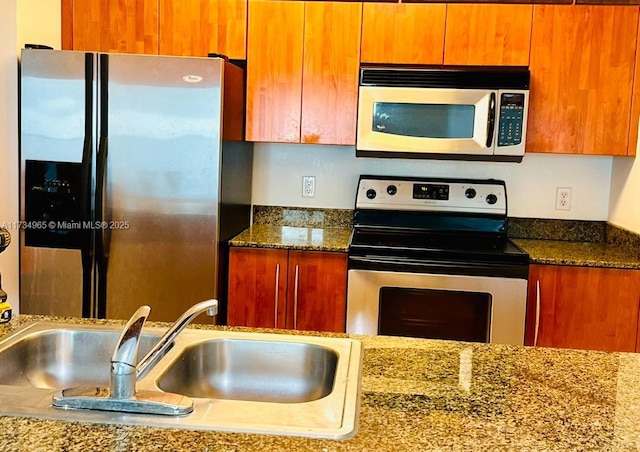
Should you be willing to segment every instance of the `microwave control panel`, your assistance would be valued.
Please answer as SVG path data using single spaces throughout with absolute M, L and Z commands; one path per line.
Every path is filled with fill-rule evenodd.
M 498 133 L 497 142 L 498 146 L 510 146 L 519 145 L 522 141 L 522 136 L 524 116 L 525 100 L 525 95 L 521 93 L 500 93 L 500 104 L 498 126 Z

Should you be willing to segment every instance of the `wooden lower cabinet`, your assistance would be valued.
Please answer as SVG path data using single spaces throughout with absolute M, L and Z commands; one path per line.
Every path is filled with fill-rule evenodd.
M 638 332 L 638 320 L 640 300 L 640 271 L 632 270 L 566 266 L 540 265 L 531 265 L 529 277 L 529 292 L 526 340 L 526 345 L 534 345 L 537 298 L 539 293 L 539 324 L 536 345 L 542 346 L 609 351 L 640 351 Z
M 228 316 L 227 323 L 232 326 L 243 326 L 338 332 L 345 332 L 347 264 L 347 255 L 343 253 L 231 247 L 229 265 Z

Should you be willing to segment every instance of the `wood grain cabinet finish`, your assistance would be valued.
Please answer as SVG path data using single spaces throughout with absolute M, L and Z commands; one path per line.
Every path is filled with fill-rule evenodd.
M 234 326 L 243 326 L 338 332 L 345 332 L 347 260 L 346 254 L 340 253 L 305 251 L 296 251 L 250 248 L 231 248 L 229 265 L 228 324 Z
M 535 333 L 535 316 L 537 293 L 539 283 L 540 306 L 537 345 L 542 346 L 609 351 L 635 351 L 640 350 L 638 342 L 638 321 L 640 298 L 640 271 L 634 270 L 542 265 L 531 265 L 530 270 L 526 344 L 533 345 Z
M 334 144 L 355 144 L 355 125 L 356 117 L 362 4 L 358 3 L 312 2 L 257 0 L 249 0 L 247 59 L 247 139 L 251 141 Z
M 640 0 L 576 0 L 575 3 L 579 5 L 579 4 L 600 5 L 640 5 Z
M 452 4 L 447 6 L 446 21 L 446 31 L 444 51 L 444 64 L 455 65 L 506 65 L 527 66 L 529 62 L 531 32 L 533 5 Z
M 442 64 L 443 60 L 445 29 L 447 6 L 443 4 L 383 4 L 373 3 L 363 5 L 362 38 L 360 60 L 366 63 L 423 64 Z
M 159 27 L 160 31 L 159 46 L 159 53 L 163 55 L 176 55 L 205 57 L 210 53 L 217 53 L 225 55 L 232 59 L 246 59 L 246 34 L 247 0 L 160 0 Z
M 278 328 L 285 328 L 287 289 L 287 276 L 288 254 L 287 250 L 272 250 L 253 248 L 232 248 L 230 249 L 229 264 L 228 309 L 227 324 L 234 326 L 240 326 Z
M 630 131 L 633 77 L 636 54 L 636 42 L 638 23 L 638 7 L 619 6 L 577 6 L 535 5 L 532 31 L 530 65 L 532 77 L 528 125 L 527 152 L 543 152 L 616 155 L 635 155 L 635 131 Z M 637 111 L 632 128 L 637 128 Z
M 304 54 L 303 63 L 301 143 L 345 145 L 355 145 L 361 32 L 362 4 L 354 3 L 324 2 L 305 2 Z
M 304 2 L 288 1 L 249 0 L 247 48 L 247 115 L 246 136 L 249 141 L 285 142 L 298 143 L 300 139 L 300 132 L 304 20 Z
M 62 42 L 65 49 L 106 52 L 149 54 L 158 54 L 158 0 L 121 0 L 117 1 L 105 0 L 62 0 Z

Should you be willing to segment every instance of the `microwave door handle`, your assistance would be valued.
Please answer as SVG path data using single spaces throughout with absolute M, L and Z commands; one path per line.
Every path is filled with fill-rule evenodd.
M 496 103 L 496 95 L 493 91 L 490 95 L 489 106 L 489 110 L 487 122 L 487 138 L 486 147 L 491 149 L 492 145 L 495 125 Z

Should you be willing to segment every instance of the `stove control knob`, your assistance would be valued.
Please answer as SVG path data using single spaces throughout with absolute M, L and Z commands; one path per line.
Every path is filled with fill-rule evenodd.
M 476 196 L 476 190 L 473 188 L 468 188 L 465 192 L 465 194 L 466 198 L 471 199 L 475 198 Z
M 374 199 L 376 196 L 376 191 L 373 189 L 368 189 L 366 193 L 366 197 L 369 199 Z
M 496 203 L 497 201 L 497 196 L 494 194 L 489 194 L 488 196 L 487 194 L 486 201 L 487 203 L 492 205 Z
M 388 194 L 392 196 L 396 194 L 397 192 L 397 187 L 394 185 L 389 185 L 386 190 Z

